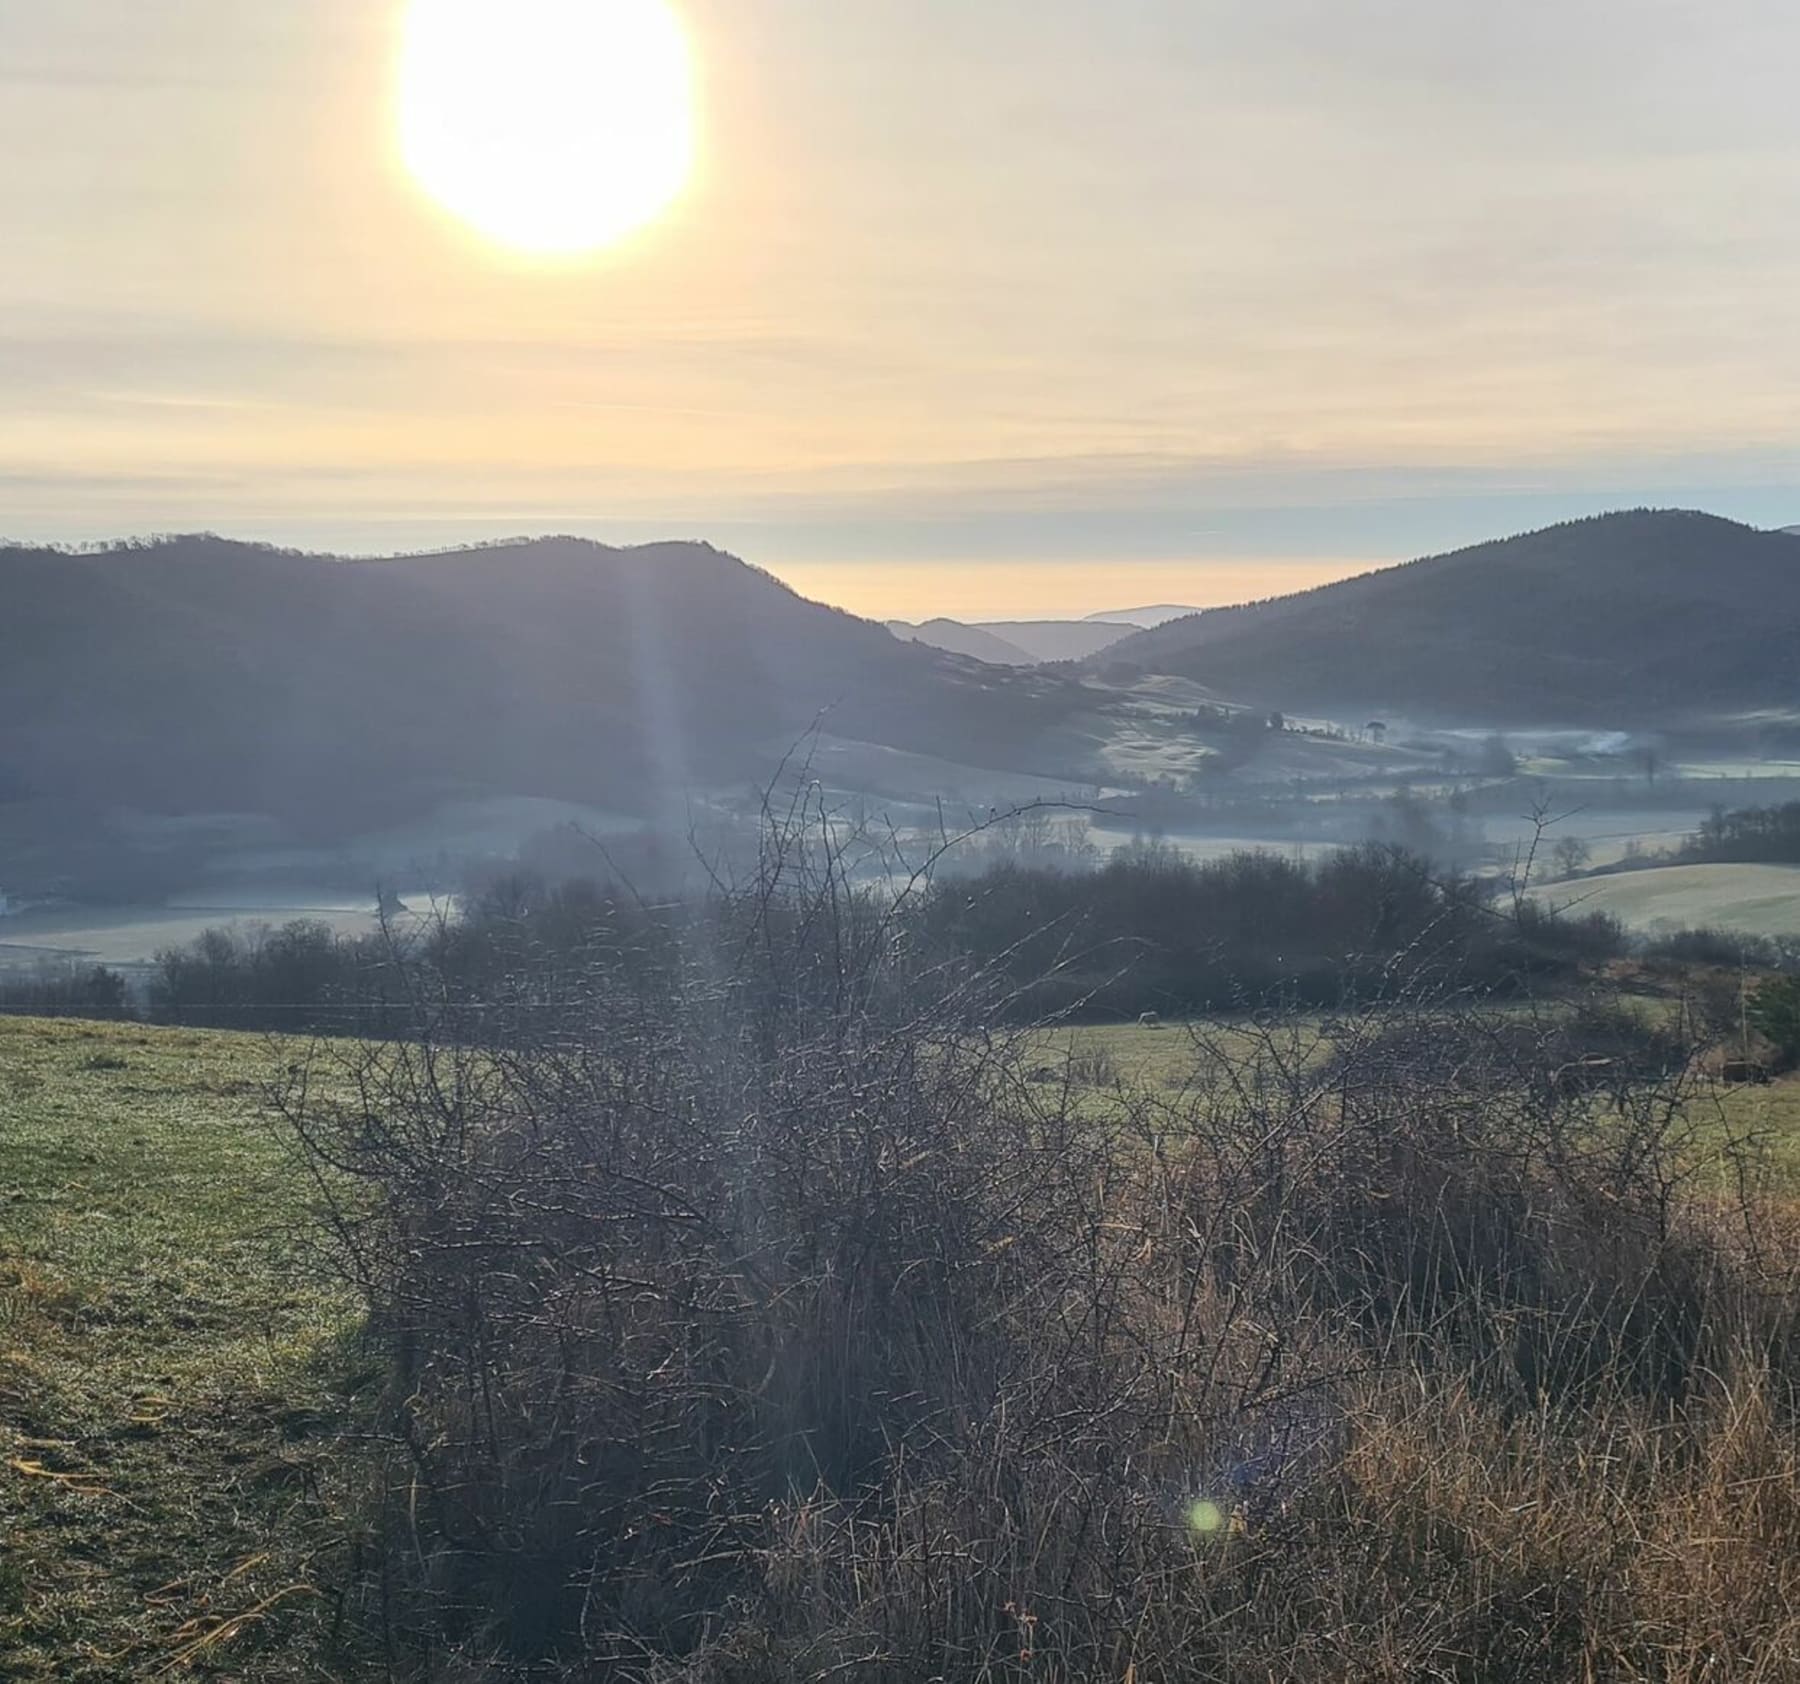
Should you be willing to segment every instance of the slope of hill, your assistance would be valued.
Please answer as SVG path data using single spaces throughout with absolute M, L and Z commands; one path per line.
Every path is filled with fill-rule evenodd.
M 1194 678 L 1225 696 L 1274 706 L 1366 709 L 1481 722 L 1671 723 L 1793 701 L 1800 688 L 1794 653 L 1800 645 L 1800 540 L 1694 512 L 1641 510 L 1601 516 L 1406 564 L 1272 601 L 1193 615 L 1131 637 L 1105 653 L 1101 663 Z
M 991 622 L 988 628 L 1027 650 L 1040 662 L 1061 662 L 1087 659 L 1130 635 L 1134 628 L 1128 623 L 1089 621 L 1047 621 Z
M 96 554 L 0 549 L 0 785 L 41 799 L 170 813 L 273 813 L 319 837 L 400 819 L 447 795 L 502 793 L 592 801 L 637 812 L 656 810 L 659 792 L 753 778 L 767 770 L 769 744 L 801 734 L 824 712 L 837 735 L 1010 768 L 1034 768 L 1045 731 L 1089 697 L 1071 678 L 1009 674 L 892 638 L 882 627 L 802 598 L 768 575 L 703 544 L 664 544 L 623 551 L 569 538 L 539 540 L 440 555 L 353 562 L 190 537 Z
M 1166 622 L 1201 612 L 1190 605 L 1158 604 L 1113 611 L 1102 611 L 1085 617 L 1085 622 L 1096 623 L 1122 624 L 1142 629 L 1152 629 Z
M 941 618 L 916 625 L 900 621 L 888 623 L 895 635 L 999 665 L 1023 666 L 1087 659 L 1132 633 L 1133 624 L 1084 620 L 1003 621 L 967 623 Z
M 1800 866 L 1771 864 L 1685 864 L 1599 875 L 1546 885 L 1533 891 L 1533 898 L 1546 906 L 1579 914 L 1602 912 L 1619 919 L 1629 929 L 1647 933 L 1702 928 L 1759 936 L 1800 937 Z
M 888 621 L 888 629 L 901 639 L 1001 666 L 1028 666 L 1038 664 L 1038 657 L 985 626 L 941 617 L 917 624 L 901 621 Z

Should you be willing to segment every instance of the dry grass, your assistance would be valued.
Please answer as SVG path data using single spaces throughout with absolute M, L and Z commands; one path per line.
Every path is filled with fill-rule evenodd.
M 1733 1137 L 1695 1114 L 1686 1058 L 1584 1057 L 1567 1010 L 1484 1014 L 1456 1001 L 1401 1000 L 1334 1019 L 1242 1024 L 1214 1037 L 1131 1029 L 1083 1042 L 986 1033 L 982 979 L 911 973 L 908 949 L 828 864 L 787 897 L 767 882 L 725 906 L 665 969 L 598 978 L 591 1010 L 498 1051 L 430 1041 L 356 1055 L 346 1104 L 296 1086 L 286 1117 L 310 1163 L 369 1192 L 338 1212 L 343 1256 L 390 1348 L 389 1462 L 365 1607 L 429 1676 L 759 1684 L 797 1679 L 1423 1681 L 1768 1680 L 1791 1676 L 1799 1605 L 1794 1249 Z M 1154 1080 L 1119 1078 L 1127 1044 L 1159 1062 Z
M 346 1170 L 372 1195 L 338 1204 L 338 1236 L 385 1342 L 385 1405 L 346 1395 L 346 1302 L 318 1271 L 305 1192 L 257 1119 L 262 1076 L 297 1056 L 252 1037 L 0 1021 L 6 1213 L 0 1317 L 0 1677 L 94 1683 L 157 1677 L 288 1678 L 622 1679 L 695 1684 L 1003 1679 L 1425 1684 L 1770 1684 L 1795 1677 L 1800 1635 L 1800 1481 L 1792 1203 L 1727 1143 L 1746 1120 L 1788 1127 L 1790 1091 L 1635 1082 L 1615 1100 L 1528 1078 L 1517 1026 L 1407 1003 L 1332 1025 L 1301 1018 L 1194 1040 L 1181 1030 L 1072 1031 L 1081 1080 L 1044 1081 L 1045 1039 L 969 1033 L 965 999 L 922 1012 L 924 980 L 845 991 L 833 943 L 816 971 L 783 946 L 747 992 L 709 969 L 656 999 L 621 996 L 512 1049 L 344 1046 L 299 1064 L 285 1103 L 328 1187 Z M 368 1510 L 342 1429 L 364 1414 L 388 1442 Z M 1426 1033 L 1432 1057 L 1394 1060 L 1408 1021 Z

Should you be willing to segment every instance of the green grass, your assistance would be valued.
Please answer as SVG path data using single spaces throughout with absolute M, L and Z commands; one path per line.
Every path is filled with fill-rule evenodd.
M 1136 1025 L 1085 1025 L 1042 1032 L 1037 1038 L 1043 1053 L 1037 1065 L 1041 1075 L 1073 1069 L 1093 1104 L 1104 1104 L 1120 1083 L 1172 1097 L 1189 1081 L 1195 1069 L 1196 1047 L 1188 1026 L 1173 1020 L 1156 1031 Z M 1766 1190 L 1800 1200 L 1800 1076 L 1788 1076 L 1768 1085 L 1706 1088 L 1697 1095 L 1695 1116 L 1723 1137 L 1755 1140 Z M 1251 1051 L 1253 1035 L 1225 1021 L 1205 1025 L 1206 1042 L 1229 1053 Z
M 1185 1025 L 1176 1023 L 1155 1031 L 1138 1025 L 1087 1025 L 1042 1031 L 1036 1038 L 1043 1052 L 1038 1064 L 1039 1073 L 1062 1072 L 1071 1061 L 1078 1078 L 1109 1070 L 1128 1085 L 1157 1089 L 1179 1088 L 1193 1071 L 1196 1050 Z
M 157 1677 L 319 1678 L 316 1637 L 333 1614 L 328 1590 L 334 1553 L 342 1547 L 350 1463 L 332 1437 L 352 1406 L 354 1322 L 308 1244 L 302 1185 L 262 1119 L 262 1084 L 283 1062 L 282 1049 L 260 1037 L 0 1019 L 0 1679 L 78 1684 Z
M 1172 1098 L 1193 1082 L 1201 1063 L 1253 1058 L 1262 1044 L 1262 1034 L 1248 1018 L 1219 1017 L 1191 1022 L 1168 1018 L 1155 1030 L 1135 1023 L 1080 1025 L 1036 1032 L 1033 1039 L 1043 1050 L 1035 1065 L 1042 1077 L 1053 1070 L 1060 1076 L 1072 1063 L 1078 1079 L 1107 1071 L 1107 1081 L 1080 1083 L 1106 1092 L 1120 1083 Z M 1304 1059 L 1322 1055 L 1322 1045 L 1313 1045 L 1325 1022 L 1325 1013 L 1303 1012 L 1268 1029 L 1285 1057 Z
M 1754 1138 L 1759 1144 L 1759 1154 L 1770 1191 L 1800 1199 L 1800 1077 L 1789 1076 L 1766 1086 L 1742 1086 L 1720 1089 L 1715 1093 L 1721 1119 L 1734 1136 Z

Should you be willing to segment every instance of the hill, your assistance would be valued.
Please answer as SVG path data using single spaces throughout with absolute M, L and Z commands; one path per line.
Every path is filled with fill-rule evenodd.
M 1193 615 L 1134 636 L 1106 652 L 1100 664 L 1189 677 L 1228 697 L 1279 707 L 1340 708 L 1490 723 L 1677 723 L 1795 700 L 1794 652 L 1800 635 L 1800 541 L 1696 512 L 1639 510 L 1596 517 L 1397 566 L 1279 599 Z
M 902 639 L 1001 666 L 1028 666 L 1038 664 L 1038 658 L 1025 649 L 987 628 L 941 617 L 917 624 L 901 621 L 888 621 L 889 630 Z
M 16 548 L 0 550 L 0 792 L 55 802 L 169 813 L 273 814 L 319 838 L 402 819 L 451 796 L 524 795 L 596 802 L 627 812 L 654 812 L 677 790 L 764 777 L 779 749 L 825 713 L 834 734 L 980 765 L 1030 769 L 1045 756 L 1044 733 L 1089 697 L 1072 678 L 995 670 L 892 637 L 880 626 L 804 599 L 764 572 L 702 544 L 669 543 L 624 550 L 562 537 L 373 562 L 291 553 L 201 537 L 81 554 Z
M 1047 620 L 991 623 L 989 629 L 1023 647 L 1040 662 L 1060 662 L 1086 659 L 1132 634 L 1133 626 L 1120 622 Z
M 1543 886 L 1532 893 L 1541 904 L 1578 913 L 1603 912 L 1619 919 L 1630 930 L 1647 933 L 1702 928 L 1755 936 L 1800 937 L 1800 866 L 1775 864 L 1679 864 L 1640 870 L 1606 873 Z
M 1157 604 L 1119 610 L 1098 612 L 1084 617 L 1086 623 L 1123 624 L 1149 630 L 1174 619 L 1192 615 L 1200 611 L 1189 605 Z
M 1085 660 L 1120 641 L 1134 631 L 1132 624 L 1091 620 L 1002 621 L 967 623 L 941 618 L 916 625 L 898 621 L 889 623 L 896 635 L 999 665 L 1019 666 Z

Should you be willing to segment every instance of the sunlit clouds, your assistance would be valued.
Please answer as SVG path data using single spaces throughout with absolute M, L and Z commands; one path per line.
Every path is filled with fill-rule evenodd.
M 596 129 L 576 54 L 534 70 L 530 36 L 442 60 L 436 134 L 467 120 L 432 196 L 396 139 L 395 78 L 411 13 L 399 0 L 192 0 L 180 7 L 1 0 L 0 203 L 8 254 L 0 275 L 0 531 L 45 537 L 198 526 L 363 548 L 523 529 L 711 537 L 838 599 L 915 618 L 939 607 L 874 589 L 938 588 L 945 567 L 1063 562 L 1194 566 L 1193 601 L 1213 567 L 1382 561 L 1608 505 L 1685 501 L 1765 523 L 1800 520 L 1800 109 L 1784 80 L 1800 49 L 1800 12 L 1771 0 L 1579 0 L 1487 13 L 1438 3 L 942 0 L 676 0 L 698 105 L 692 176 L 668 202 L 679 109 L 635 76 L 622 99 L 661 141 L 613 152 Z M 487 111 L 480 86 L 555 88 L 562 96 Z M 1092 607 L 1144 594 L 1096 583 Z M 531 149 L 581 166 L 534 171 Z M 578 0 L 503 8 L 523 19 Z

